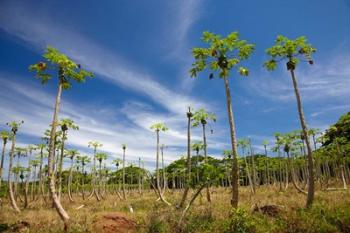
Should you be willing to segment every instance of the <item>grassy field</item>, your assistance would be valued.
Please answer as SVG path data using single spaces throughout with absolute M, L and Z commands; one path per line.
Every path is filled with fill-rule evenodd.
M 72 221 L 71 232 L 98 232 L 94 227 L 95 222 L 105 214 L 117 212 L 137 222 L 137 232 L 257 232 L 350 232 L 350 191 L 317 192 L 315 205 L 309 210 L 304 209 L 305 199 L 303 195 L 298 193 L 291 188 L 284 192 L 278 192 L 278 187 L 260 187 L 255 196 L 251 196 L 248 188 L 240 188 L 240 208 L 233 212 L 230 207 L 230 189 L 218 188 L 212 188 L 212 205 L 208 204 L 205 195 L 199 196 L 186 216 L 182 225 L 178 227 L 178 221 L 181 214 L 174 206 L 170 207 L 160 202 L 155 200 L 154 192 L 145 192 L 141 198 L 138 193 L 128 193 L 128 201 L 122 201 L 115 195 L 108 195 L 105 200 L 98 202 L 92 198 L 84 202 L 79 198 L 73 203 L 69 203 L 68 197 L 63 199 L 63 204 L 67 209 Z M 50 208 L 42 201 L 32 203 L 29 209 L 23 210 L 19 215 L 12 211 L 9 206 L 7 200 L 3 200 L 0 215 L 1 230 L 10 227 L 7 231 L 38 232 L 61 232 L 63 225 L 54 209 Z M 278 207 L 274 217 L 261 212 L 253 211 L 255 204 L 261 207 L 267 205 L 274 205 Z M 165 194 L 170 203 L 178 203 L 182 192 L 169 192 Z M 18 222 L 25 222 L 27 226 L 18 227 Z M 134 213 L 129 212 L 129 205 L 133 207 Z

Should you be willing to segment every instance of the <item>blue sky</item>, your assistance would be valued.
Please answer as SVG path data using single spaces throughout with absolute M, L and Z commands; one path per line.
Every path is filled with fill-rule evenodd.
M 311 66 L 304 64 L 298 67 L 297 73 L 308 126 L 324 129 L 337 120 L 339 116 L 350 110 L 350 2 L 345 0 L 304 1 L 256 0 L 234 1 L 186 0 L 160 1 L 67 1 L 29 1 L 3 0 L 0 4 L 0 129 L 6 129 L 5 123 L 14 120 L 25 120 L 18 134 L 19 145 L 38 143 L 41 136 L 51 121 L 57 82 L 53 80 L 43 87 L 28 70 L 28 65 L 39 61 L 47 44 L 55 47 L 80 63 L 86 69 L 95 73 L 95 78 L 83 84 L 77 84 L 63 94 L 61 117 L 70 117 L 81 127 L 78 132 L 69 132 L 68 147 L 78 149 L 87 154 L 92 154 L 87 145 L 88 141 L 97 140 L 105 145 L 100 149 L 110 154 L 110 158 L 121 157 L 121 143 L 127 144 L 127 158 L 129 162 L 136 162 L 139 156 L 143 159 L 147 168 L 154 169 L 155 147 L 155 135 L 149 128 L 151 124 L 161 121 L 168 125 L 169 131 L 161 135 L 161 141 L 168 146 L 164 154 L 167 164 L 186 152 L 186 110 L 189 105 L 197 109 L 203 107 L 217 114 L 218 122 L 211 125 L 215 133 L 208 135 L 209 154 L 220 157 L 223 149 L 229 149 L 229 130 L 223 81 L 218 79 L 209 80 L 206 74 L 199 75 L 198 79 L 190 79 L 188 73 L 192 61 L 191 48 L 203 45 L 200 39 L 202 32 L 206 30 L 225 35 L 233 31 L 239 31 L 242 38 L 256 45 L 256 50 L 250 59 L 243 64 L 251 70 L 248 78 L 243 78 L 233 73 L 230 78 L 234 112 L 238 137 L 251 137 L 256 151 L 261 151 L 263 138 L 273 140 L 273 132 L 285 132 L 300 128 L 296 108 L 295 98 L 290 77 L 282 64 L 280 69 L 271 73 L 264 70 L 261 64 L 266 60 L 265 49 L 273 44 L 275 38 L 279 33 L 292 38 L 305 35 L 318 50 L 314 57 L 315 64 Z M 193 140 L 201 140 L 201 130 L 193 129 Z

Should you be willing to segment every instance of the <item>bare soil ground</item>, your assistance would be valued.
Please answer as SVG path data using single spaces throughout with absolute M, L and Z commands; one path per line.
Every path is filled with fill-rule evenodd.
M 135 233 L 137 232 L 136 227 L 136 221 L 133 220 L 129 218 L 122 213 L 116 212 L 112 213 L 106 214 L 101 217 L 100 217 L 93 222 L 93 228 L 94 232 L 109 233 Z

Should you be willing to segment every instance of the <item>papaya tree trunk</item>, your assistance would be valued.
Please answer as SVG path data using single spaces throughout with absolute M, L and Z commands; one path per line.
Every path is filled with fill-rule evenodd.
M 49 189 L 52 198 L 54 206 L 61 219 L 64 223 L 64 227 L 65 231 L 68 231 L 69 227 L 69 221 L 70 219 L 67 213 L 62 206 L 56 192 L 55 183 L 55 175 L 53 171 L 53 167 L 54 159 L 53 157 L 55 152 L 55 138 L 56 134 L 57 122 L 59 111 L 61 97 L 62 91 L 63 79 L 64 73 L 63 75 L 63 71 L 60 67 L 59 74 L 59 79 L 58 92 L 56 98 L 55 108 L 52 123 L 50 135 L 48 162 Z
M 27 175 L 25 183 L 24 198 L 24 208 L 27 208 L 29 203 L 28 196 L 29 196 L 28 192 L 29 194 L 29 185 L 31 173 L 31 170 L 30 159 L 27 155 L 28 159 L 28 166 Z
M 302 105 L 301 97 L 299 92 L 298 87 L 297 81 L 293 69 L 290 70 L 291 74 L 294 88 L 295 95 L 297 100 L 297 106 L 301 125 L 307 149 L 307 154 L 308 174 L 308 192 L 306 204 L 306 207 L 311 207 L 312 203 L 313 203 L 315 190 L 314 183 L 313 159 L 312 155 L 312 151 L 309 138 L 308 135 L 308 130 L 304 116 Z
M 71 202 L 75 202 L 74 201 L 72 197 L 72 193 L 71 188 L 73 177 L 73 162 L 74 164 L 73 160 L 74 161 L 72 157 L 71 161 L 71 165 L 69 173 L 68 183 L 67 187 L 68 193 L 69 198 Z
M 3 140 L 3 144 L 1 157 L 0 170 L 0 189 L 1 191 L 2 181 L 2 177 L 4 164 L 5 152 L 7 141 L 8 140 L 4 138 Z
M 188 121 L 187 134 L 187 180 L 186 185 L 181 201 L 179 205 L 179 208 L 183 208 L 185 201 L 187 197 L 190 186 L 191 178 L 191 119 L 192 115 L 189 107 L 189 111 L 187 114 Z
M 202 127 L 203 139 L 203 145 L 204 155 L 205 163 L 207 163 L 207 150 L 206 133 L 206 123 L 202 123 Z M 209 187 L 209 183 L 206 187 L 206 194 L 207 200 L 210 204 L 211 203 L 211 199 Z
M 123 149 L 123 161 L 122 176 L 122 187 L 123 199 L 125 200 L 127 199 L 125 191 L 125 149 Z
M 157 140 L 157 144 L 156 161 L 156 174 L 157 190 L 159 197 L 159 199 L 165 203 L 170 206 L 171 204 L 165 200 L 162 194 L 160 185 L 160 181 L 159 166 L 159 152 L 160 148 L 159 139 L 159 130 L 156 131 Z
M 231 203 L 232 207 L 237 208 L 238 206 L 238 184 L 239 186 L 238 179 L 239 177 L 238 160 L 237 145 L 235 128 L 234 117 L 232 109 L 232 103 L 230 91 L 229 87 L 229 83 L 227 77 L 224 77 L 225 90 L 226 94 L 227 106 L 228 116 L 230 128 L 231 143 L 232 151 L 232 172 L 231 176 L 232 182 L 232 192 Z
M 11 178 L 12 174 L 13 160 L 15 148 L 16 137 L 16 133 L 14 131 L 13 135 L 11 148 L 9 164 L 8 177 L 8 189 L 10 201 L 11 205 L 15 211 L 19 213 L 20 211 L 20 210 L 17 205 L 14 195 L 13 188 L 12 180 Z

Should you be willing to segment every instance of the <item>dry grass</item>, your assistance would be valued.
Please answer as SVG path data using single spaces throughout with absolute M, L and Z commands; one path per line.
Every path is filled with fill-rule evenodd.
M 249 219 L 255 223 L 254 232 L 282 232 L 302 232 L 305 227 L 301 217 L 308 218 L 307 224 L 313 224 L 320 225 L 318 218 L 318 214 L 328 216 L 332 219 L 331 214 L 336 210 L 347 206 L 347 213 L 350 213 L 350 191 L 317 192 L 316 197 L 315 208 L 309 212 L 304 213 L 305 196 L 298 193 L 291 187 L 285 192 L 278 192 L 278 187 L 260 187 L 254 197 L 247 188 L 240 188 L 240 207 L 250 213 L 254 203 L 260 206 L 272 204 L 281 206 L 281 215 L 277 218 L 268 217 L 259 213 L 249 214 Z M 137 221 L 140 232 L 173 232 L 181 213 L 173 207 L 169 207 L 156 200 L 154 192 L 149 190 L 141 198 L 138 193 L 129 194 L 127 201 L 121 201 L 117 196 L 109 195 L 105 200 L 98 202 L 93 198 L 87 201 L 83 201 L 78 196 L 73 204 L 67 198 L 63 198 L 63 204 L 72 219 L 71 232 L 93 232 L 93 221 L 104 214 L 112 212 L 120 212 Z M 208 205 L 205 195 L 198 197 L 187 216 L 182 230 L 186 232 L 222 232 L 224 222 L 227 222 L 230 217 L 230 190 L 222 188 L 212 188 L 212 205 Z M 3 205 L 0 210 L 0 224 L 12 225 L 22 221 L 30 223 L 29 229 L 25 227 L 25 232 L 61 232 L 63 225 L 54 209 L 49 205 L 41 201 L 32 204 L 29 209 L 24 209 L 18 214 L 12 211 L 7 201 L 3 199 Z M 180 191 L 174 192 L 168 191 L 166 195 L 167 200 L 174 204 L 178 203 L 182 194 Z M 341 232 L 340 228 L 327 223 L 324 232 Z M 129 204 L 133 207 L 134 213 L 129 213 Z M 340 216 L 335 216 L 335 225 L 337 220 Z M 75 209 L 81 205 L 85 206 L 80 209 Z M 310 229 L 304 232 L 315 232 Z M 294 230 L 294 224 L 298 225 Z

